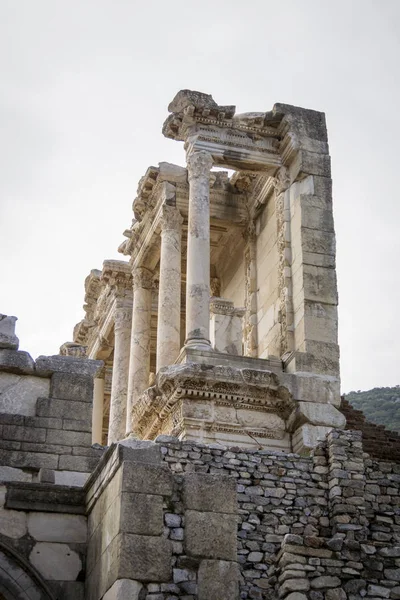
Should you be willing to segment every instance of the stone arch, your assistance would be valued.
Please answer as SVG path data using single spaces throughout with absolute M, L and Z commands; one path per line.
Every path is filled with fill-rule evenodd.
M 5 543 L 0 541 L 0 600 L 56 600 L 56 598 L 37 571 L 21 556 Z

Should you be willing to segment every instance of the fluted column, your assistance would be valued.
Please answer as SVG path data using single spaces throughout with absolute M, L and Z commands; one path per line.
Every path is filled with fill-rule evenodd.
M 181 231 L 183 219 L 177 208 L 166 204 L 162 207 L 161 224 L 161 249 L 158 306 L 157 349 L 156 367 L 157 371 L 161 368 L 172 364 L 179 354 L 180 348 L 181 271 Z
M 132 305 L 117 304 L 114 315 L 114 331 L 115 335 L 114 352 L 111 393 L 109 426 L 108 439 L 108 445 L 125 437 L 125 433 L 127 406 L 127 398 L 130 348 L 132 317 Z
M 209 330 L 210 272 L 210 220 L 209 187 L 210 172 L 212 165 L 212 156 L 203 150 L 190 155 L 188 159 L 189 199 L 188 236 L 187 247 L 187 276 L 186 299 L 186 346 L 206 350 L 211 349 Z
M 104 370 L 102 370 L 101 376 L 96 377 L 94 380 L 93 401 L 92 420 L 92 443 L 102 444 L 103 426 L 103 418 L 104 396 Z
M 137 267 L 133 274 L 134 296 L 132 322 L 132 328 L 130 358 L 128 392 L 128 402 L 126 420 L 126 431 L 128 434 L 131 430 L 131 410 L 141 393 L 149 386 L 150 364 L 151 309 L 152 293 L 152 272 L 146 268 L 142 267 Z

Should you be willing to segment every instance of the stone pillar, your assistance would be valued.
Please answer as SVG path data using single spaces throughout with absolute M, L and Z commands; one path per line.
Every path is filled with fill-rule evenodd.
M 160 274 L 158 304 L 157 349 L 156 370 L 172 364 L 180 353 L 180 324 L 181 292 L 181 230 L 183 219 L 177 208 L 166 204 L 162 207 L 161 228 L 161 243 Z
M 210 154 L 204 151 L 192 153 L 188 158 L 189 200 L 188 235 L 187 248 L 187 276 L 186 299 L 186 338 L 185 345 L 208 351 L 211 347 L 209 337 L 209 311 L 210 289 L 210 223 L 209 186 L 210 172 L 212 165 L 212 158 Z
M 128 434 L 131 430 L 131 412 L 133 407 L 141 393 L 149 386 L 150 364 L 151 311 L 153 275 L 149 269 L 142 267 L 137 267 L 133 273 L 134 291 L 134 297 L 132 321 L 132 328 L 130 358 L 128 392 L 128 399 L 126 419 L 126 431 Z
M 245 248 L 245 306 L 246 310 L 245 315 L 244 340 L 244 356 L 257 357 L 258 342 L 257 329 L 257 279 L 256 256 L 256 235 L 254 223 L 252 221 L 247 228 L 244 236 L 246 245 Z
M 226 299 L 213 297 L 210 303 L 210 320 L 211 326 L 210 333 L 211 343 L 212 347 L 215 351 L 233 355 L 242 355 L 242 343 L 243 331 L 242 319 L 245 313 L 245 308 L 235 308 L 234 303 Z
M 103 415 L 104 395 L 104 371 L 102 375 L 103 376 L 94 378 L 93 404 L 92 417 L 92 443 L 102 444 Z
M 132 307 L 127 305 L 117 303 L 114 318 L 114 329 L 115 335 L 113 368 L 110 407 L 110 417 L 109 422 L 108 445 L 125 438 L 125 431 L 127 408 L 127 399 L 129 364 L 132 315 Z

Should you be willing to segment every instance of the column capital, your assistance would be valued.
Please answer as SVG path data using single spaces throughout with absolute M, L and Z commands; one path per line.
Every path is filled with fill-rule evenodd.
M 138 288 L 148 289 L 152 289 L 153 285 L 153 272 L 148 269 L 144 267 L 136 267 L 133 272 L 133 286 L 135 291 Z
M 211 154 L 205 151 L 198 151 L 190 154 L 187 159 L 188 173 L 188 179 L 206 177 L 208 178 L 213 164 L 213 160 Z
M 161 229 L 161 235 L 165 231 L 172 230 L 180 232 L 183 221 L 183 218 L 178 208 L 164 204 L 163 205 L 161 211 L 160 221 Z
M 116 332 L 117 330 L 126 329 L 127 327 L 131 327 L 132 315 L 132 305 L 117 305 L 114 312 L 114 325 Z

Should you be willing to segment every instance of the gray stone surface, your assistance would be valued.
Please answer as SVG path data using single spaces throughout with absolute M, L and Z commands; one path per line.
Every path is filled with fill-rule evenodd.
M 15 334 L 15 324 L 17 320 L 17 317 L 0 314 L 0 349 L 6 349 L 17 350 L 19 346 L 19 340 Z
M 163 582 L 168 581 L 172 578 L 171 555 L 171 543 L 162 536 L 145 536 L 130 534 L 120 534 L 119 547 L 119 555 L 120 559 L 119 570 L 119 578 L 135 579 L 144 582 Z
M 91 406 L 89 403 L 76 401 L 62 400 L 44 397 L 40 397 L 37 401 L 37 415 L 45 417 L 68 418 L 72 415 L 79 420 L 91 420 Z
M 89 375 L 83 375 L 72 373 L 64 373 L 54 373 L 51 378 L 50 391 L 51 398 L 66 400 L 71 400 L 91 403 L 93 400 L 93 378 Z M 80 361 L 84 361 L 86 359 L 79 359 Z
M 131 533 L 154 536 L 161 535 L 163 531 L 163 501 L 162 496 L 151 495 L 135 493 L 128 493 L 124 492 L 117 498 L 116 502 L 121 501 L 120 524 L 120 530 L 127 533 Z
M 33 547 L 29 556 L 29 561 L 39 572 L 44 578 L 50 580 L 75 581 L 82 568 L 82 562 L 77 552 L 71 549 L 67 544 L 38 542 Z
M 224 513 L 237 513 L 237 503 L 236 480 L 227 476 L 218 474 L 214 475 L 198 473 L 185 474 L 183 482 L 185 508 L 200 511 L 206 511 Z
M 67 356 L 53 355 L 55 356 L 39 356 L 36 360 L 36 373 L 40 376 L 50 377 L 53 373 L 64 372 L 71 374 L 82 375 L 94 377 L 98 375 L 103 366 L 103 361 L 71 357 Z
M 107 591 L 102 600 L 139 600 L 139 594 L 143 587 L 143 586 L 140 582 L 130 579 L 119 579 L 113 584 L 111 588 Z
M 24 375 L 30 375 L 34 374 L 34 369 L 35 365 L 31 356 L 26 351 L 17 351 L 6 349 L 0 349 L 0 371 Z
M 199 557 L 232 561 L 236 559 L 237 531 L 237 523 L 235 515 L 216 513 L 204 513 L 187 509 L 185 512 L 185 547 L 187 554 L 195 557 Z
M 40 541 L 67 543 L 86 543 L 87 537 L 87 527 L 86 518 L 81 515 L 76 515 L 36 512 L 28 513 L 28 532 L 35 540 Z
M 0 482 L 17 481 L 23 481 L 28 482 L 32 481 L 32 474 L 24 471 L 21 469 L 5 466 L 0 466 Z
M 237 600 L 239 597 L 239 587 L 238 583 L 239 575 L 238 566 L 236 562 L 231 562 L 219 560 L 202 560 L 198 572 L 198 596 L 199 600 Z
M 170 495 L 172 492 L 173 478 L 171 471 L 163 466 L 148 464 L 128 462 L 123 462 L 123 472 L 122 491 L 148 494 L 163 495 Z
M 35 415 L 36 406 L 38 398 L 49 395 L 49 390 L 50 380 L 27 375 L 19 375 L 8 373 L 0 373 L 0 412 L 5 413 L 24 415 L 31 416 Z

